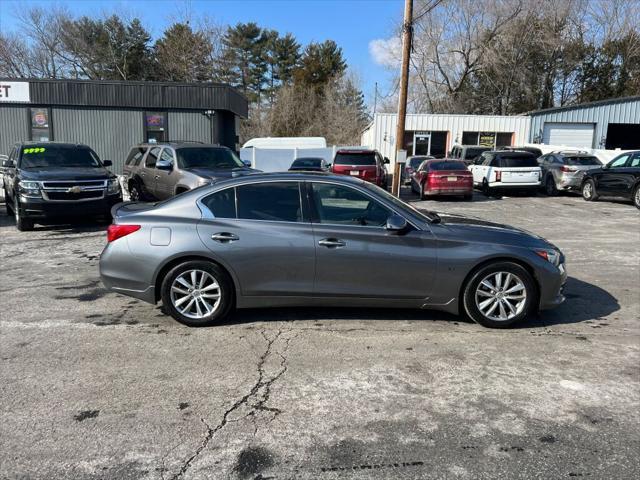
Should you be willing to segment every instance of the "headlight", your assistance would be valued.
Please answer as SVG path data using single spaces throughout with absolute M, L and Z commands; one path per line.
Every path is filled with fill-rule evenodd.
M 35 181 L 20 181 L 18 185 L 20 194 L 26 197 L 37 198 L 41 197 L 40 187 L 40 183 Z
M 107 193 L 110 194 L 119 194 L 120 192 L 120 187 L 119 183 L 117 179 L 109 179 L 107 185 Z
M 561 256 L 560 252 L 552 249 L 543 249 L 539 250 L 535 250 L 535 253 L 551 263 L 555 266 L 559 266 L 561 260 Z

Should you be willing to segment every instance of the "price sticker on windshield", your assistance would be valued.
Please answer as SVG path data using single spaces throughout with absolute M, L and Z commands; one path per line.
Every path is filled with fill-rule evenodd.
M 46 152 L 44 151 L 47 150 L 43 147 L 30 147 L 32 148 L 27 148 L 23 149 L 23 154 L 33 154 Z

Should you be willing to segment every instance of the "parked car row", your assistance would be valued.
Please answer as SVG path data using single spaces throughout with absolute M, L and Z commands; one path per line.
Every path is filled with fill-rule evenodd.
M 461 195 L 469 199 L 474 188 L 481 190 L 485 195 L 499 197 L 509 192 L 520 191 L 536 192 L 542 188 L 551 197 L 565 191 L 580 192 L 585 200 L 590 201 L 603 197 L 629 199 L 640 209 L 640 152 L 625 152 L 604 165 L 594 155 L 578 151 L 561 151 L 538 155 L 539 149 L 532 147 L 511 147 L 497 150 L 483 150 L 468 167 L 466 160 L 446 159 L 436 160 L 418 156 L 408 158 L 405 168 L 413 192 L 418 194 L 424 199 L 434 195 Z M 465 168 L 469 170 L 471 179 L 464 172 Z M 460 147 L 462 152 L 467 151 Z

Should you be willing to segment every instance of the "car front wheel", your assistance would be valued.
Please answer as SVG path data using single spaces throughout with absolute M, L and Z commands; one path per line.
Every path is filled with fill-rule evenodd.
M 633 201 L 636 208 L 640 209 L 640 184 L 636 186 L 633 197 Z
M 220 267 L 213 263 L 205 261 L 189 261 L 178 265 L 168 272 L 162 283 L 161 294 L 163 305 L 174 319 L 186 325 L 195 327 L 211 325 L 222 322 L 229 313 L 233 304 L 233 288 L 231 279 Z
M 593 180 L 589 179 L 590 180 L 585 181 L 582 187 L 582 195 L 585 201 L 594 201 L 598 199 L 598 196 L 596 190 L 595 184 Z
M 505 328 L 526 318 L 534 309 L 537 304 L 538 298 L 535 282 L 531 275 L 520 265 L 509 262 L 499 262 L 485 266 L 477 271 L 468 282 L 463 293 L 463 303 L 464 309 L 468 316 L 479 324 L 489 328 Z
M 16 222 L 16 228 L 20 231 L 27 231 L 32 230 L 34 226 L 34 222 L 31 220 L 26 218 L 21 214 L 19 202 L 15 197 L 13 206 L 15 222 Z

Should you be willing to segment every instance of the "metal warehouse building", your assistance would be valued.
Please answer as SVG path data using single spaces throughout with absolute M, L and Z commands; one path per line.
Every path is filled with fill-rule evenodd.
M 62 80 L 24 80 L 8 79 L 0 81 L 0 153 L 7 154 L 14 142 L 31 140 L 42 141 L 50 140 L 83 143 L 93 148 L 101 158 L 114 161 L 114 173 L 121 173 L 124 161 L 131 146 L 138 143 L 174 140 L 186 140 L 220 144 L 238 150 L 238 119 L 248 115 L 248 101 L 243 95 L 228 85 L 208 83 L 204 84 Z
M 600 101 L 565 107 L 553 108 L 531 112 L 530 142 L 584 148 L 607 149 L 640 149 L 640 96 L 634 96 Z
M 528 141 L 530 120 L 529 116 L 460 115 L 456 114 L 407 114 L 403 143 L 408 155 L 433 155 L 437 157 L 445 156 L 454 144 L 477 145 L 496 147 L 521 144 Z M 393 161 L 395 157 L 397 114 L 381 113 L 374 115 L 373 121 L 363 133 L 361 140 L 362 145 L 374 148 Z

